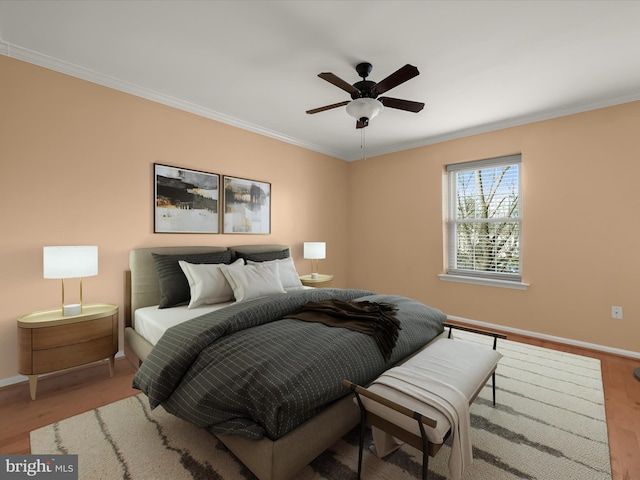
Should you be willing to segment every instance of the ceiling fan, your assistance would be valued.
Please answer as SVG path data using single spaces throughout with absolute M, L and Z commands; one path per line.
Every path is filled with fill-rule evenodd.
M 370 120 L 380 113 L 386 107 L 398 109 L 416 113 L 424 109 L 424 103 L 388 97 L 378 97 L 378 96 L 420 74 L 416 66 L 407 64 L 377 83 L 366 79 L 371 72 L 373 67 L 370 63 L 364 62 L 358 64 L 355 68 L 362 80 L 351 85 L 334 74 L 329 72 L 321 73 L 317 76 L 351 94 L 352 101 L 345 101 L 305 111 L 308 115 L 347 105 L 347 113 L 356 119 L 356 129 L 367 127 Z

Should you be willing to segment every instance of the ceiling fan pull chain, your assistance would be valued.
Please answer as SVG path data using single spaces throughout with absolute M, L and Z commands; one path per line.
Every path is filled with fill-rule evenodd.
M 363 152 L 363 160 L 366 160 L 366 143 L 365 130 L 363 127 L 361 130 L 361 149 Z

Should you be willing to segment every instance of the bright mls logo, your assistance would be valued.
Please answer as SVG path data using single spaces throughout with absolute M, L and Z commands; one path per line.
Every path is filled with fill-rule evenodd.
M 78 455 L 0 455 L 0 478 L 9 480 L 14 479 L 37 479 L 60 480 L 78 480 Z

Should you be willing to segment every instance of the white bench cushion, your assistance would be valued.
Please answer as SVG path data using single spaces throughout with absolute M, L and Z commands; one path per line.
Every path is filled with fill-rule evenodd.
M 502 357 L 500 353 L 486 346 L 445 338 L 440 338 L 401 366 L 405 368 L 416 368 L 431 377 L 453 386 L 459 390 L 466 396 L 470 403 L 484 386 Z M 446 417 L 435 408 L 425 404 L 412 397 L 387 386 L 373 383 L 368 390 L 437 421 L 436 428 L 425 426 L 425 431 L 430 442 L 438 444 L 443 443 L 446 435 L 451 426 Z M 420 437 L 420 432 L 417 421 L 376 402 L 362 396 L 363 404 L 367 410 Z

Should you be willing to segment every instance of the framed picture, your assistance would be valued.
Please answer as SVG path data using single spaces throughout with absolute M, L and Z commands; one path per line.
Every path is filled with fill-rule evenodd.
M 219 175 L 210 173 L 158 164 L 154 164 L 154 233 L 219 233 Z
M 224 176 L 223 213 L 224 211 L 223 233 L 228 234 L 232 233 L 241 234 L 270 234 L 270 204 L 271 184 L 267 183 L 228 176 Z

